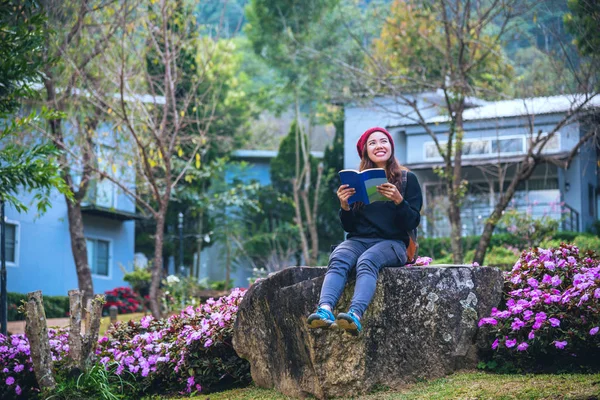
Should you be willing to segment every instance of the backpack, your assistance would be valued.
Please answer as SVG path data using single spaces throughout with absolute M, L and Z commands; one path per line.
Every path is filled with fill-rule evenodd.
M 409 243 L 406 250 L 407 252 L 407 264 L 411 264 L 415 262 L 418 256 L 418 250 L 419 246 L 417 241 L 418 233 L 417 228 L 415 228 L 407 232 L 409 236 Z M 408 172 L 407 170 L 401 170 L 401 186 L 400 193 L 404 199 L 406 189 Z

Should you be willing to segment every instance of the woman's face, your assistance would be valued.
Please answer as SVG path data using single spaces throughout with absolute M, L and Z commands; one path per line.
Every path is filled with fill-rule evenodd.
M 377 131 L 370 135 L 367 141 L 367 154 L 370 160 L 374 163 L 380 168 L 384 168 L 388 160 L 392 155 L 392 148 L 388 138 L 384 133 Z

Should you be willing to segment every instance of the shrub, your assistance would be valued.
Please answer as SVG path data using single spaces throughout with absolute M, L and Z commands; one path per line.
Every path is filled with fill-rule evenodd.
M 119 314 L 125 314 L 137 312 L 142 310 L 142 304 L 140 299 L 132 289 L 128 287 L 119 287 L 105 292 L 106 297 L 106 301 L 103 306 L 103 315 L 108 315 L 110 307 L 114 305 L 118 307 Z
M 204 304 L 196 308 L 188 307 L 179 314 L 164 320 L 156 320 L 149 316 L 138 322 L 121 323 L 109 329 L 106 336 L 100 339 L 97 353 L 103 366 L 117 365 L 115 373 L 125 379 L 133 379 L 141 392 L 185 392 L 208 391 L 229 385 L 249 382 L 249 364 L 237 356 L 232 345 L 233 326 L 238 305 L 245 293 L 239 289 L 234 289 L 229 296 L 216 300 L 210 299 Z M 125 376 L 124 371 L 130 374 Z
M 569 242 L 576 246 L 582 251 L 594 250 L 595 251 L 600 250 L 600 237 L 589 235 L 584 234 L 580 234 L 572 238 Z M 544 248 L 552 248 L 559 247 L 562 242 L 565 242 L 565 240 L 557 238 L 553 238 L 553 239 L 542 242 L 540 246 Z
M 21 398 L 28 398 L 36 396 L 39 391 L 33 370 L 33 364 L 30 355 L 30 349 L 28 339 L 22 334 L 14 334 L 16 335 L 6 336 L 0 335 L 0 398 L 4 399 Z M 49 328 L 48 333 L 53 361 L 59 365 L 68 352 L 68 335 L 67 331 L 63 329 L 59 330 Z
M 534 368 L 574 364 L 578 365 L 596 363 L 600 354 L 600 342 L 598 333 L 600 325 L 600 259 L 593 251 L 583 256 L 576 246 L 563 244 L 559 248 L 551 249 L 536 248 L 523 253 L 510 272 L 505 274 L 506 302 L 501 310 L 493 308 L 490 317 L 480 319 L 479 326 L 485 326 L 494 340 L 491 346 L 495 358 L 499 360 L 509 360 L 523 367 Z
M 69 316 L 69 300 L 67 296 L 43 296 L 43 300 L 47 318 L 63 318 Z M 27 300 L 27 294 L 8 292 L 7 294 L 8 312 L 7 317 L 9 321 L 17 321 L 24 320 L 25 316 L 18 311 L 18 309 L 22 303 Z
M 152 276 L 150 270 L 146 268 L 142 268 L 134 265 L 133 271 L 124 273 L 123 280 L 128 283 L 132 287 L 133 291 L 137 293 L 139 297 L 143 298 L 145 296 L 149 294 L 150 285 Z

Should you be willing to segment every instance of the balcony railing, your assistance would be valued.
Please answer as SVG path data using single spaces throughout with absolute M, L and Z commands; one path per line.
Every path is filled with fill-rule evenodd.
M 517 207 L 517 209 L 535 218 L 548 217 L 560 221 L 560 229 L 566 231 L 579 231 L 579 213 L 568 205 L 557 203 L 534 203 Z M 483 231 L 486 220 L 492 213 L 493 207 L 486 205 L 471 205 L 465 207 L 461 210 L 462 232 L 463 236 L 472 235 L 480 235 Z M 451 233 L 450 223 L 447 214 L 447 210 L 437 207 L 440 209 L 426 210 L 423 216 L 420 229 L 423 235 L 427 237 L 449 237 Z

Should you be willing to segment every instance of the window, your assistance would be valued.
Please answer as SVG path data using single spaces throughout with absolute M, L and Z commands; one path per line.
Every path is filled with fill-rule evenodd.
M 521 154 L 525 153 L 529 142 L 526 136 L 511 136 L 507 137 L 490 137 L 478 139 L 463 139 L 463 157 L 467 158 L 490 157 L 498 155 L 508 155 Z M 560 134 L 558 133 L 551 137 L 544 147 L 544 152 L 550 152 L 560 150 Z M 434 143 L 428 142 L 424 144 L 425 154 L 425 159 L 441 159 L 440 155 Z M 440 142 L 442 148 L 446 148 L 447 142 Z
M 92 274 L 107 277 L 109 276 L 110 254 L 110 242 L 98 239 L 86 239 L 88 256 L 88 263 L 92 272 Z
M 6 256 L 6 262 L 9 264 L 17 264 L 17 225 L 8 223 L 6 223 L 5 226 L 6 230 L 5 231 L 5 235 L 6 240 L 5 244 Z

